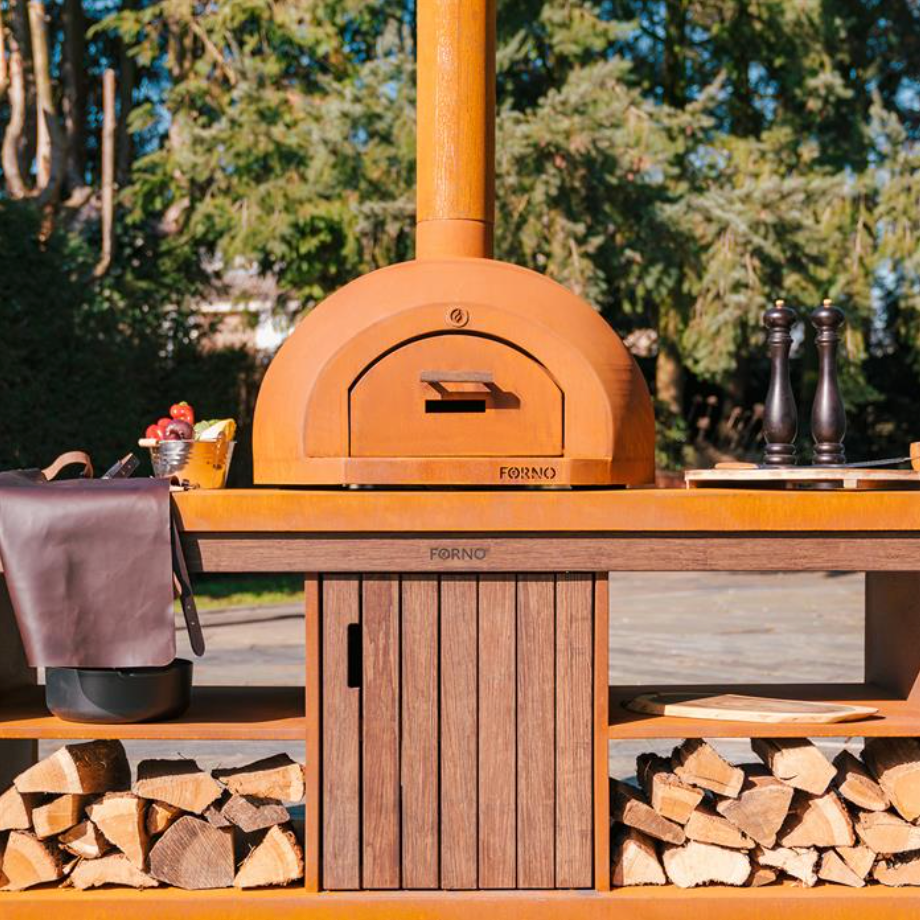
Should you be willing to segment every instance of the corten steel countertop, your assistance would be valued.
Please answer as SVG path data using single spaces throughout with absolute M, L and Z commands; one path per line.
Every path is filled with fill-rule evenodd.
M 175 494 L 192 567 L 204 571 L 456 571 L 777 570 L 917 570 L 920 566 L 920 491 L 834 491 L 711 489 L 492 490 L 276 489 L 263 488 Z

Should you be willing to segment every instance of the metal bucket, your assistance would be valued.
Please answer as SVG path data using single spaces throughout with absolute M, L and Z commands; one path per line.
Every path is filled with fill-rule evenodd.
M 203 489 L 219 489 L 225 486 L 235 443 L 221 438 L 214 441 L 161 441 L 150 450 L 154 476 L 161 478 L 176 478 L 180 484 Z

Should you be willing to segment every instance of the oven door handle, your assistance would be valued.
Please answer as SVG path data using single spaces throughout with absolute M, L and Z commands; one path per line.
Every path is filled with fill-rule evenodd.
M 420 375 L 420 381 L 434 386 L 454 383 L 469 384 L 480 384 L 490 387 L 494 385 L 494 374 L 490 371 L 479 371 L 467 370 L 453 371 L 423 370 Z

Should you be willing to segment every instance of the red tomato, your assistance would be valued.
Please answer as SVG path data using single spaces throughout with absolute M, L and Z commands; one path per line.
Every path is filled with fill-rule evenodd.
M 187 402 L 183 401 L 171 406 L 170 411 L 170 415 L 172 419 L 185 421 L 194 426 L 194 410 Z
M 172 420 L 172 418 L 168 417 L 161 417 L 156 424 L 165 434 L 165 430 Z
M 163 440 L 164 436 L 163 429 L 157 424 L 150 424 L 145 431 L 145 438 L 159 440 Z

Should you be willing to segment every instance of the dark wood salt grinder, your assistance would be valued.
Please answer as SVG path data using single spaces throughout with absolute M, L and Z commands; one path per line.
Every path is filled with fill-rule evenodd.
M 816 345 L 818 352 L 818 380 L 812 407 L 811 424 L 814 443 L 813 466 L 829 466 L 845 464 L 846 460 L 843 442 L 846 430 L 845 408 L 841 394 L 837 374 L 837 353 L 841 327 L 846 320 L 842 310 L 832 305 L 831 300 L 824 300 L 821 306 L 812 311 L 811 321 L 816 331 Z
M 783 300 L 778 300 L 764 312 L 763 323 L 768 332 L 767 338 L 771 365 L 769 386 L 764 410 L 763 433 L 766 444 L 763 456 L 763 465 L 779 467 L 796 465 L 797 410 L 790 379 L 790 367 L 789 358 L 792 341 L 791 330 L 798 318 L 794 309 L 785 305 Z

